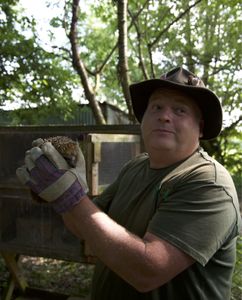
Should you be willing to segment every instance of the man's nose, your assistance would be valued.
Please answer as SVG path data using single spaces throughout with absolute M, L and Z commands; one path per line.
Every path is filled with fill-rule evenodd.
M 172 116 L 172 113 L 170 108 L 168 107 L 164 107 L 159 111 L 158 116 L 159 121 L 167 122 L 171 120 Z

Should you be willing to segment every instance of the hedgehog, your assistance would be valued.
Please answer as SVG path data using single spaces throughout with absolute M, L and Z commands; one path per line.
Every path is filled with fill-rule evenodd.
M 66 136 L 56 136 L 52 137 L 49 137 L 41 139 L 44 142 L 50 142 L 55 148 L 65 159 L 71 168 L 76 166 L 77 159 L 78 147 L 79 147 L 77 142 Z M 38 145 L 40 146 L 40 145 L 37 140 Z

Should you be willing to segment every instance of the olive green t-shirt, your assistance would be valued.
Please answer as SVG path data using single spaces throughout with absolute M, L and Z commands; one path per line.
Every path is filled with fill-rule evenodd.
M 193 257 L 196 262 L 190 267 L 164 285 L 150 292 L 140 293 L 105 266 L 102 262 L 97 262 L 92 287 L 92 300 L 123 300 L 127 299 L 174 300 L 229 300 L 232 275 L 235 261 L 236 249 L 236 237 L 239 233 L 240 219 L 238 200 L 233 182 L 229 174 L 224 167 L 207 155 L 203 150 L 199 149 L 192 156 L 185 160 L 169 167 L 160 169 L 151 169 L 149 165 L 149 158 L 147 154 L 143 154 L 127 164 L 123 169 L 115 182 L 106 189 L 102 195 L 94 200 L 97 205 L 118 223 L 134 234 L 142 238 L 147 230 L 158 237 L 167 241 Z

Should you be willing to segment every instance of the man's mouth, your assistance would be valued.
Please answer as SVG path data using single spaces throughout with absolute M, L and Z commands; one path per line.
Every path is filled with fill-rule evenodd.
M 157 129 L 151 130 L 154 132 L 162 134 L 174 134 L 174 131 L 172 130 L 159 128 Z

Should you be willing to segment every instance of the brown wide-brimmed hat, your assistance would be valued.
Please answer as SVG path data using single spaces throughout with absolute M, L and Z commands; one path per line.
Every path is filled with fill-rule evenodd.
M 201 110 L 204 122 L 203 135 L 201 139 L 207 140 L 212 139 L 218 136 L 221 130 L 222 124 L 222 108 L 219 100 L 215 93 L 206 88 L 202 80 L 192 73 L 182 67 L 175 68 L 166 74 L 162 75 L 160 79 L 152 79 L 130 85 L 130 92 L 134 113 L 138 121 L 141 122 L 151 95 L 155 90 L 163 87 L 174 90 L 180 90 L 191 96 L 200 109 Z

